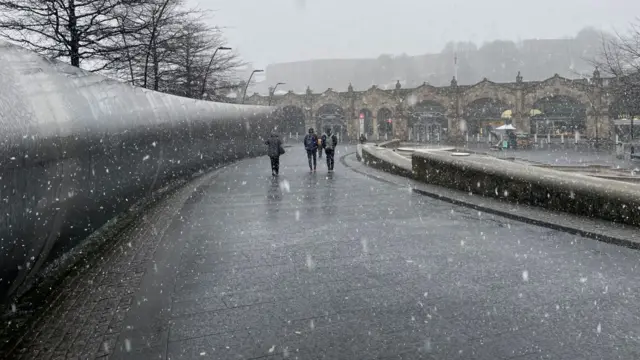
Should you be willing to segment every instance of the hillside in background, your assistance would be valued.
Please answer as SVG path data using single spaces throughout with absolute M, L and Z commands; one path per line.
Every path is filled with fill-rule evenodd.
M 399 79 L 404 87 L 414 87 L 426 82 L 435 86 L 449 85 L 455 72 L 454 59 L 457 54 L 458 74 L 458 83 L 462 85 L 475 83 L 485 78 L 497 82 L 513 82 L 519 70 L 526 81 L 541 80 L 551 77 L 556 73 L 567 78 L 574 78 L 591 75 L 593 68 L 590 62 L 600 53 L 603 34 L 589 27 L 579 32 L 574 38 L 564 39 L 537 39 L 525 40 L 518 43 L 500 40 L 487 43 L 479 47 L 473 43 L 449 43 L 441 53 L 415 56 L 402 55 L 396 56 L 382 55 L 376 59 L 325 59 L 273 64 L 266 67 L 266 80 L 256 85 L 251 90 L 266 94 L 268 85 L 283 81 L 288 85 L 277 88 L 280 90 L 292 90 L 297 93 L 302 93 L 309 85 L 314 92 L 321 92 L 329 88 L 339 91 L 345 91 L 351 82 L 356 90 L 364 90 L 374 85 L 392 88 Z

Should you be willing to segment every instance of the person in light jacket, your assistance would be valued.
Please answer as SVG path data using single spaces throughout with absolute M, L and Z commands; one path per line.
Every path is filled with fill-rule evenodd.
M 333 134 L 330 128 L 327 128 L 325 135 L 322 136 L 322 147 L 325 151 L 326 159 L 327 163 L 328 171 L 332 172 L 334 168 L 334 153 L 338 142 L 337 135 Z

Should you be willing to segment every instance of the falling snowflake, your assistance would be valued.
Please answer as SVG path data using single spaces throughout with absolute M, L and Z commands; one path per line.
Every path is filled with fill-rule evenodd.
M 427 338 L 424 343 L 424 345 L 421 349 L 422 351 L 427 352 L 431 352 L 432 348 L 431 340 L 428 338 Z
M 285 179 L 281 181 L 279 185 L 281 190 L 286 191 L 288 194 L 290 191 L 290 186 L 289 182 Z
M 529 275 L 527 270 L 524 270 L 522 273 L 522 277 L 523 281 L 527 282 L 529 278 Z
M 418 100 L 417 96 L 413 95 L 411 95 L 407 98 L 407 102 L 410 107 L 415 105 L 418 101 Z
M 315 263 L 312 258 L 310 254 L 307 254 L 306 257 L 306 265 L 309 270 L 313 270 L 315 267 Z

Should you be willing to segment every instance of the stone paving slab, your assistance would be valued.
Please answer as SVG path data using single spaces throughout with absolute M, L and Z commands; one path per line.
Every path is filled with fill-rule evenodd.
M 206 175 L 149 214 L 145 220 L 123 237 L 122 244 L 81 275 L 23 342 L 16 358 L 33 359 L 466 359 L 629 359 L 640 358 L 638 252 L 633 250 L 481 212 L 417 194 L 409 186 L 362 175 L 338 162 L 333 175 L 320 165 L 318 173 L 308 173 L 304 151 L 293 146 L 282 159 L 280 178 L 271 178 L 267 158 L 245 160 L 218 173 Z M 355 149 L 338 146 L 338 158 Z

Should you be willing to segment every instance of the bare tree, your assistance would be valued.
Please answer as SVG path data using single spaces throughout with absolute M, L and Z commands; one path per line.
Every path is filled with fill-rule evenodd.
M 640 19 L 631 25 L 626 33 L 616 33 L 615 36 L 602 36 L 602 48 L 599 57 L 592 62 L 606 74 L 613 78 L 611 89 L 614 100 L 610 109 L 618 115 L 628 116 L 631 120 L 631 140 L 634 136 L 634 117 L 640 116 Z
M 186 20 L 186 16 L 193 11 L 197 13 L 197 10 L 186 10 L 183 6 L 183 0 L 146 0 L 141 5 L 118 16 L 117 20 L 120 27 L 124 29 L 144 24 L 138 32 L 121 31 L 120 42 L 125 45 L 120 51 L 110 54 L 109 66 L 104 68 L 112 75 L 122 79 L 132 84 L 157 90 L 161 70 L 160 65 L 166 56 L 168 42 L 174 40 L 179 36 L 181 27 Z
M 235 88 L 237 83 L 232 76 L 232 70 L 243 64 L 236 54 L 222 51 L 213 58 L 214 50 L 225 45 L 220 29 L 206 25 L 206 12 L 195 8 L 187 8 L 184 0 L 0 0 L 0 35 L 46 56 L 68 61 L 74 66 L 102 72 L 124 80 L 134 85 L 194 98 L 202 98 L 205 92 L 209 99 L 219 99 L 216 94 L 217 90 Z
M 170 41 L 171 55 L 170 62 L 172 70 L 167 74 L 172 88 L 169 92 L 192 98 L 203 98 L 203 94 L 207 94 L 207 98 L 219 100 L 216 94 L 218 90 L 236 88 L 237 82 L 233 81 L 232 71 L 242 65 L 243 65 L 236 54 L 228 52 L 218 52 L 214 59 L 213 54 L 217 48 L 225 45 L 219 29 L 207 26 L 202 19 L 191 19 L 182 26 L 182 31 L 178 41 Z
M 119 40 L 123 34 L 136 33 L 148 25 L 144 23 L 126 22 L 121 21 L 122 16 L 145 3 L 146 0 L 0 0 L 0 35 L 44 55 L 54 58 L 69 61 L 73 66 L 80 67 L 82 62 L 87 62 L 90 70 L 101 70 L 109 66 L 112 61 L 120 61 L 117 57 L 108 56 L 121 51 L 124 46 Z
M 212 56 L 218 48 L 225 45 L 220 29 L 206 25 L 208 13 L 195 8 L 184 7 L 184 0 L 146 0 L 145 4 L 131 11 L 120 19 L 121 23 L 132 22 L 149 24 L 141 32 L 122 35 L 122 42 L 128 45 L 119 53 L 113 56 L 124 61 L 113 61 L 109 71 L 115 76 L 123 79 L 132 84 L 156 90 L 193 98 L 204 98 L 205 92 L 208 99 L 221 100 L 216 94 L 218 90 L 236 87 L 230 71 L 242 64 L 236 54 L 221 51 Z
M 632 24 L 627 33 L 618 33 L 614 36 L 602 36 L 602 48 L 598 58 L 593 63 L 607 75 L 614 78 L 615 84 L 613 85 L 618 85 L 618 90 L 626 93 L 637 89 L 640 85 L 640 19 L 637 24 Z M 637 116 L 640 112 L 635 114 Z

